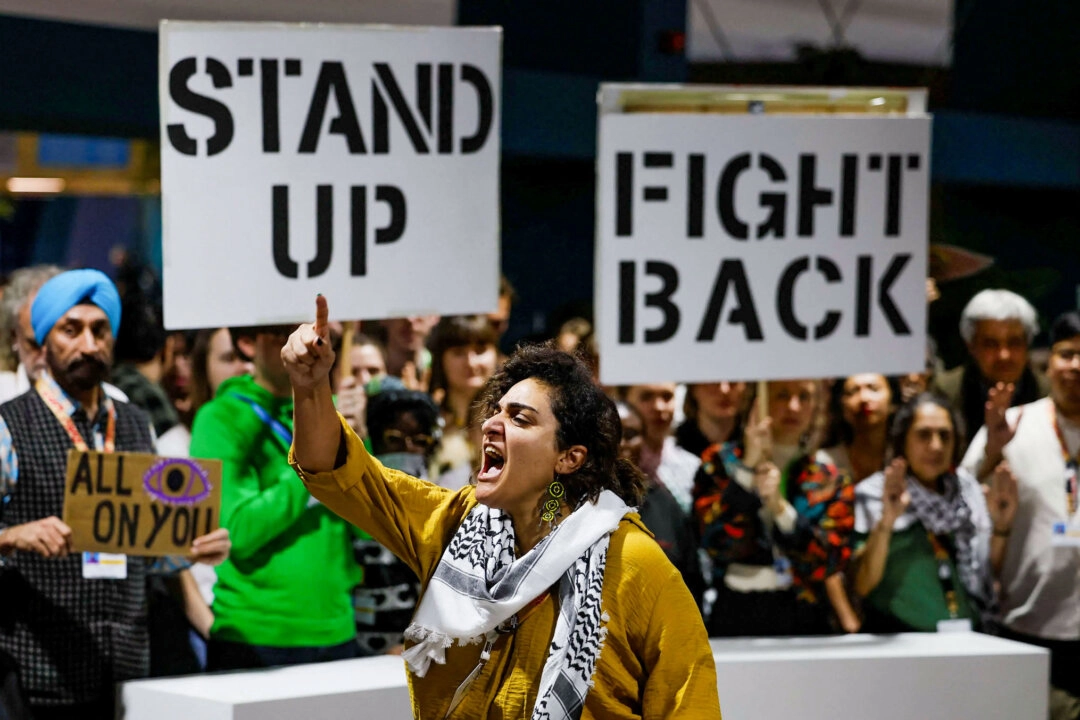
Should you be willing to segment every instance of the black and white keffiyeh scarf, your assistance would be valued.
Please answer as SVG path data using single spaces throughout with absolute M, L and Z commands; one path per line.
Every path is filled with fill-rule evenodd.
M 936 535 L 947 535 L 954 539 L 956 555 L 955 562 L 963 586 L 980 611 L 985 614 L 993 609 L 995 599 L 991 576 L 986 558 L 981 557 L 975 546 L 977 532 L 970 503 L 981 501 L 981 492 L 976 483 L 974 489 L 965 488 L 962 479 L 950 471 L 942 477 L 942 493 L 933 492 L 912 476 L 907 477 L 907 486 L 911 499 L 911 510 L 927 530 Z
M 514 559 L 515 534 L 508 513 L 477 504 L 454 534 L 435 571 L 405 637 L 416 643 L 402 654 L 412 672 L 423 678 L 432 662 L 445 664 L 445 651 L 453 644 L 479 643 L 494 637 L 497 628 L 558 582 L 559 615 L 544 667 L 532 716 L 534 720 L 557 720 L 580 717 L 606 633 L 603 625 L 608 619 L 600 604 L 610 534 L 631 509 L 611 491 L 602 492 L 597 502 L 581 505 L 524 556 Z

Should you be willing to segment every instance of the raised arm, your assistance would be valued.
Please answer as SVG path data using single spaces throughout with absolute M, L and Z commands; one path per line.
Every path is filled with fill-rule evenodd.
M 316 315 L 314 324 L 304 324 L 294 331 L 281 351 L 282 360 L 292 383 L 294 402 L 294 449 L 296 461 L 308 472 L 322 472 L 334 469 L 341 441 L 341 428 L 333 401 L 329 373 L 335 359 L 335 354 L 331 347 L 328 326 L 328 305 L 324 296 L 320 295 L 316 299 Z
M 889 551 L 894 523 L 905 511 L 910 501 L 910 496 L 906 488 L 907 463 L 902 458 L 895 459 L 885 470 L 882 517 L 872 529 L 865 545 L 856 571 L 853 589 L 858 596 L 865 597 L 877 587 L 883 577 Z

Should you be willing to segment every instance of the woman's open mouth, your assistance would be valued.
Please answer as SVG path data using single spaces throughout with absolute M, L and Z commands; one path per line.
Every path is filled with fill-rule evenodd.
M 483 461 L 482 466 L 477 476 L 478 481 L 485 481 L 492 480 L 498 477 L 502 470 L 505 462 L 504 457 L 493 445 L 484 445 L 482 457 Z

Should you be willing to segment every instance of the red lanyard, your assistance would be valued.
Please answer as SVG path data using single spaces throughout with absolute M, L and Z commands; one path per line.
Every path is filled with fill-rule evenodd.
M 36 384 L 37 391 L 68 435 L 76 449 L 86 452 L 90 448 L 61 401 L 56 395 L 54 391 L 43 378 L 39 378 Z M 106 403 L 107 413 L 107 420 L 103 448 L 104 452 L 111 453 L 115 451 L 115 436 L 116 416 L 115 409 L 110 401 L 106 399 L 103 393 L 102 402 Z
M 953 578 L 953 572 L 949 554 L 937 536 L 927 530 L 927 536 L 932 547 L 938 566 L 938 576 L 943 588 L 948 611 L 951 619 L 957 619 L 959 615 L 959 608 Z
M 1067 510 L 1069 519 L 1076 513 L 1078 502 L 1078 495 L 1080 491 L 1077 472 L 1079 452 L 1078 457 L 1074 457 L 1069 454 L 1066 440 L 1059 424 L 1055 407 L 1051 401 L 1049 408 L 1053 425 L 1059 442 L 1062 455 L 1065 465 L 1065 489 Z

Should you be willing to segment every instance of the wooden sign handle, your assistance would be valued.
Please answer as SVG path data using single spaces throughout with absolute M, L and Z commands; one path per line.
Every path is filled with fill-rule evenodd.
M 765 419 L 769 414 L 768 389 L 768 382 L 763 380 L 757 382 L 756 398 L 757 408 L 757 417 L 759 422 Z
M 354 334 L 355 322 L 351 321 L 343 324 L 343 331 L 340 349 L 338 357 L 339 383 L 352 375 L 351 354 L 351 348 L 353 344 Z

